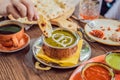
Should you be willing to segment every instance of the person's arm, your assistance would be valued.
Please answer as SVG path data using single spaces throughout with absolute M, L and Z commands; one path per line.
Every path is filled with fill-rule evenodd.
M 120 0 L 116 0 L 116 1 L 113 5 L 108 11 L 105 15 L 105 17 L 109 18 L 116 19 L 120 20 Z
M 38 15 L 36 11 L 32 2 L 30 1 L 32 0 L 0 0 L 0 15 L 4 15 L 2 16 L 12 14 L 13 17 L 15 18 L 24 17 L 28 17 L 29 20 L 32 21 L 30 20 L 34 20 L 38 19 Z

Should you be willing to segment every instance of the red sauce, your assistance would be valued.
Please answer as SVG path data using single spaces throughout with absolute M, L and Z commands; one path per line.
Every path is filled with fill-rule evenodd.
M 92 35 L 98 38 L 103 38 L 104 36 L 104 35 L 103 31 L 99 30 L 93 30 L 89 33 Z
M 111 75 L 110 75 L 108 70 L 101 66 L 97 65 L 89 67 L 85 70 L 84 74 L 85 78 L 84 76 L 85 80 L 111 80 Z
M 91 20 L 96 19 L 100 16 L 99 15 L 95 16 L 97 15 L 90 15 L 80 14 L 81 17 L 83 17 L 83 19 L 87 20 Z

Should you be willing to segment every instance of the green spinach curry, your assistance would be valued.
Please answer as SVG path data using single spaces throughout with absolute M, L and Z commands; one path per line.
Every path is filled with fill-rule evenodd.
M 67 47 L 73 45 L 77 39 L 76 40 L 76 36 L 71 32 L 66 30 L 55 30 L 54 32 L 53 30 L 52 36 L 48 38 L 45 38 L 45 41 L 50 45 L 54 47 Z

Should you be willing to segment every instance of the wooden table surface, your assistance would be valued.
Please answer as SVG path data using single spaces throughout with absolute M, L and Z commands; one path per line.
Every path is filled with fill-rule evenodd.
M 28 30 L 25 32 L 30 36 L 31 40 L 30 45 L 28 46 L 24 49 L 20 51 L 13 53 L 6 54 L 0 53 L 0 80 L 68 80 L 72 73 L 76 68 L 68 69 L 65 70 L 57 69 L 52 68 L 52 69 L 48 71 L 44 71 L 38 70 L 34 68 L 34 64 L 36 60 L 34 59 L 33 54 L 31 48 L 31 47 L 33 43 L 41 34 L 41 33 L 37 25 L 33 26 Z M 120 49 L 120 47 L 114 47 L 101 44 L 97 43 L 98 42 L 94 43 L 89 42 L 90 45 L 92 49 L 92 54 L 91 58 L 97 56 L 104 54 L 109 51 L 113 50 L 117 50 Z M 84 27 L 85 24 L 84 24 L 80 22 L 77 23 L 82 27 Z

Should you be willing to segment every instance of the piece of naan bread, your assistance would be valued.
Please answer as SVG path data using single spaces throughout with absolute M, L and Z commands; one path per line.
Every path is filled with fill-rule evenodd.
M 52 35 L 53 30 L 52 27 L 51 23 L 47 20 L 44 16 L 40 15 L 40 19 L 38 20 L 38 24 L 40 29 L 45 37 L 51 37 Z

